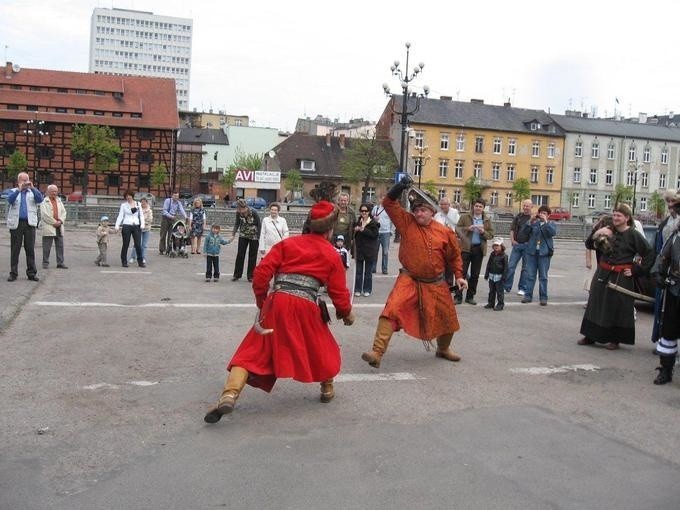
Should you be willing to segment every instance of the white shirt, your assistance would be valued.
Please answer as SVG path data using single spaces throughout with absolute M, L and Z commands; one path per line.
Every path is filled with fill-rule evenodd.
M 389 216 L 382 205 L 379 204 L 374 206 L 372 210 L 372 214 L 373 218 L 379 222 L 379 233 L 383 234 L 386 233 L 392 233 L 393 229 L 393 225 L 391 220 Z
M 259 243 L 259 250 L 261 251 L 268 252 L 272 246 L 284 239 L 289 237 L 289 231 L 287 223 L 284 217 L 278 216 L 274 218 L 271 216 L 265 216 L 262 221 Z
M 126 200 L 120 207 L 118 216 L 114 228 L 119 229 L 121 225 L 139 225 L 142 229 L 145 227 L 144 216 L 141 210 L 140 204 L 136 201 L 134 206 L 138 210 L 134 213 L 131 211 L 132 207 Z
M 437 212 L 434 217 L 434 220 L 448 227 L 454 231 L 457 224 L 460 216 L 458 210 L 452 207 L 451 207 L 446 215 L 443 214 L 443 212 Z

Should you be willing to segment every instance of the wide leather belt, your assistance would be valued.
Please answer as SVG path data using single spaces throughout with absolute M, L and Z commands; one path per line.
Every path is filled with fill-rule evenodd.
M 439 283 L 445 279 L 444 272 L 433 278 L 421 278 L 413 276 L 408 270 L 404 268 L 399 268 L 399 272 L 408 276 L 415 281 L 428 284 Z

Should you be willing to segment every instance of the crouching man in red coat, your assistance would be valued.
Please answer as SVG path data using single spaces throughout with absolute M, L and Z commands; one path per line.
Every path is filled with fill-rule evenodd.
M 344 267 L 330 240 L 338 213 L 337 206 L 326 201 L 320 201 L 311 208 L 310 219 L 311 233 L 285 239 L 274 246 L 255 269 L 253 277 L 253 288 L 259 313 L 259 324 L 249 330 L 227 367 L 229 374 L 218 402 L 204 417 L 206 423 L 217 423 L 223 415 L 231 412 L 246 383 L 270 393 L 277 378 L 290 378 L 302 382 L 321 382 L 321 402 L 329 402 L 334 397 L 333 378 L 339 373 L 341 364 L 340 350 L 317 303 L 319 286 L 325 286 L 336 310 L 336 316 L 349 326 L 355 321 L 351 309 L 350 295 L 346 285 Z M 275 281 L 272 291 L 268 293 L 272 277 Z

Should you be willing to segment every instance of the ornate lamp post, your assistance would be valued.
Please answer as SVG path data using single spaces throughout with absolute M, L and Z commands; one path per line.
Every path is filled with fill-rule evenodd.
M 49 134 L 45 128 L 45 121 L 42 121 L 37 119 L 31 119 L 27 121 L 27 128 L 23 131 L 27 136 L 27 141 L 31 135 L 33 138 L 33 168 L 34 174 L 33 178 L 37 180 L 38 165 L 39 161 L 37 150 L 38 141 L 40 137 Z
M 428 149 L 428 146 L 416 146 L 415 151 L 417 153 L 412 156 L 414 160 L 414 168 L 418 168 L 418 187 L 421 188 L 421 184 L 422 174 L 424 167 L 425 163 L 430 159 L 430 155 L 425 155 Z
M 632 212 L 633 216 L 635 215 L 636 205 L 636 195 L 638 178 L 639 170 L 644 165 L 636 161 L 630 163 L 630 168 L 632 168 L 633 176 L 633 185 L 632 208 Z

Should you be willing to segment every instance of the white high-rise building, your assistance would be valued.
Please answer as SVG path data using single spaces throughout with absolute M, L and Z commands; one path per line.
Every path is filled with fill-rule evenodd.
M 175 78 L 178 108 L 186 111 L 189 107 L 191 56 L 193 19 L 156 15 L 148 12 L 114 8 L 94 8 L 91 20 L 89 67 L 90 72 L 101 74 L 136 75 L 171 78 Z

